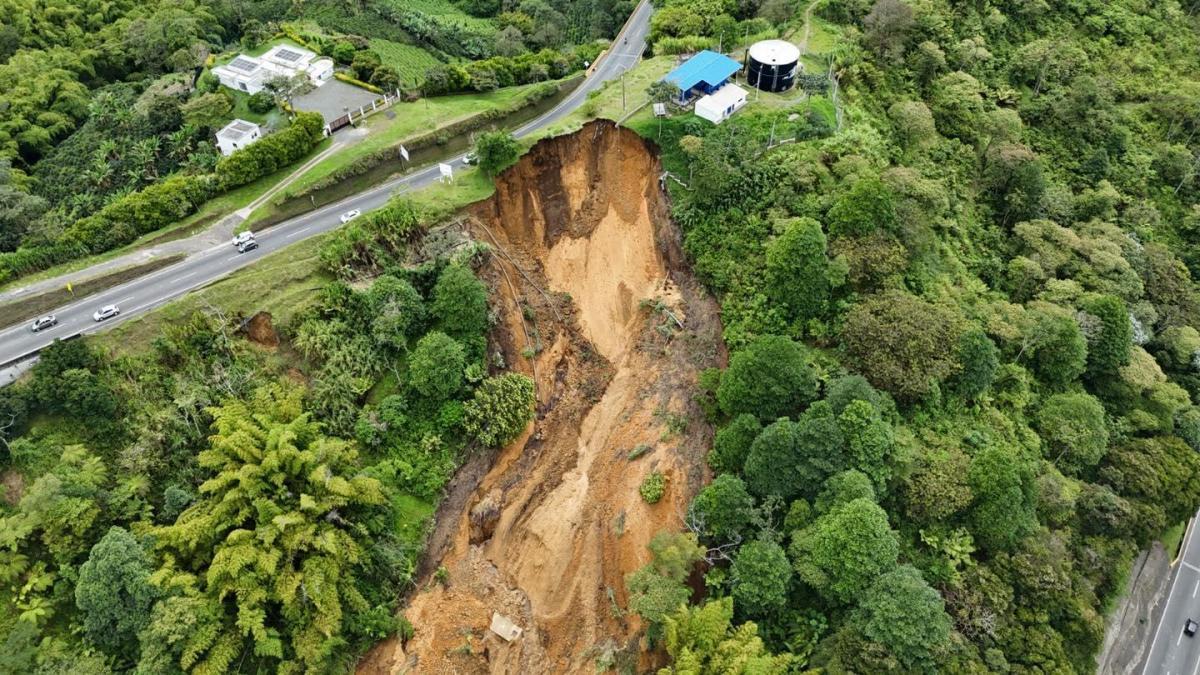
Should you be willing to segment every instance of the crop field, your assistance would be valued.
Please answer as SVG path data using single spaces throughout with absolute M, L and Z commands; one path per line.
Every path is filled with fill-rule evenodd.
M 396 68 L 405 84 L 420 82 L 423 78 L 427 70 L 442 63 L 438 58 L 426 50 L 420 47 L 384 39 L 376 39 L 370 40 L 370 49 L 379 56 L 384 65 Z
M 492 20 L 473 16 L 465 12 L 451 3 L 447 0 L 384 0 L 384 4 L 390 4 L 398 6 L 404 9 L 419 12 L 426 15 L 452 19 L 470 28 L 485 30 L 493 29 L 495 25 Z

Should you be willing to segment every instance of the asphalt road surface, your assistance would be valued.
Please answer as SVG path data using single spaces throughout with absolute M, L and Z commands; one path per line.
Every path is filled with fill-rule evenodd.
M 102 292 L 80 299 L 51 311 L 60 320 L 57 326 L 33 334 L 28 322 L 0 331 L 0 364 L 11 363 L 35 353 L 57 339 L 99 331 L 130 317 L 159 306 L 253 263 L 260 258 L 304 239 L 339 227 L 341 214 L 356 209 L 365 212 L 382 207 L 397 190 L 409 191 L 424 188 L 440 179 L 439 166 L 433 165 L 380 184 L 368 190 L 281 223 L 257 236 L 260 247 L 256 250 L 241 255 L 230 242 L 190 256 L 179 263 Z M 635 65 L 644 49 L 652 8 L 649 0 L 643 0 L 636 8 L 609 52 L 599 61 L 594 72 L 556 106 L 513 132 L 516 137 L 524 137 L 560 121 L 585 102 L 588 94 Z M 101 323 L 93 322 L 92 312 L 110 303 L 120 307 L 120 315 Z M 458 169 L 465 164 L 464 154 L 445 161 Z
M 1143 670 L 1143 675 L 1200 675 L 1200 633 L 1194 637 L 1186 636 L 1183 631 L 1186 620 L 1190 617 L 1200 623 L 1200 533 L 1200 526 L 1194 524 L 1188 535 L 1157 626 L 1151 644 Z

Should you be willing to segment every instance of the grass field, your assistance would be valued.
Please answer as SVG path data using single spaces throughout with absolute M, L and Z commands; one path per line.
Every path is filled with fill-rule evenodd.
M 395 104 L 392 109 L 396 115 L 390 120 L 384 113 L 368 118 L 365 138 L 321 161 L 290 186 L 287 191 L 296 193 L 362 157 L 415 136 L 432 131 L 489 109 L 505 107 L 527 94 L 537 85 L 527 85 L 497 90 L 493 92 L 434 97 L 412 102 Z
M 415 84 L 423 81 L 427 70 L 443 63 L 437 57 L 420 47 L 378 38 L 370 40 L 370 49 L 379 56 L 384 65 L 396 68 L 400 74 L 402 82 L 406 84 Z

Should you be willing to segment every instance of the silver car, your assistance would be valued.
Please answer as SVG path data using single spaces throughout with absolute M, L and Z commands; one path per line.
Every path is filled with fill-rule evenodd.
M 93 317 L 94 321 L 99 322 L 103 321 L 116 316 L 120 313 L 120 309 L 115 305 L 107 305 L 94 312 Z
M 32 332 L 39 332 L 57 325 L 58 321 L 54 315 L 46 315 L 35 320 L 30 327 Z

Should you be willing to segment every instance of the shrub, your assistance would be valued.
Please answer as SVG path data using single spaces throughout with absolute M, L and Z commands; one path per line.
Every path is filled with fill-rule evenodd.
M 639 488 L 639 492 L 643 499 L 649 504 L 654 504 L 661 500 L 665 493 L 667 481 L 667 477 L 660 472 L 655 471 L 646 476 Z
M 524 374 L 511 373 L 486 379 L 475 391 L 472 400 L 465 405 L 464 428 L 486 446 L 499 447 L 507 444 L 520 435 L 534 415 L 535 390 L 533 380 Z
M 275 105 L 274 99 L 267 91 L 261 91 L 250 96 L 247 101 L 247 106 L 250 111 L 260 114 L 264 114 L 270 111 Z
M 408 370 L 409 381 L 416 390 L 423 395 L 440 400 L 445 400 L 458 391 L 462 385 L 465 362 L 465 354 L 461 345 L 452 338 L 443 333 L 434 331 L 424 336 L 418 342 L 409 359 Z
M 720 407 L 727 415 L 750 413 L 765 421 L 772 421 L 781 416 L 796 413 L 817 397 L 817 382 L 804 346 L 786 337 L 767 335 L 758 338 L 732 356 L 729 367 L 723 375 L 717 394 Z

